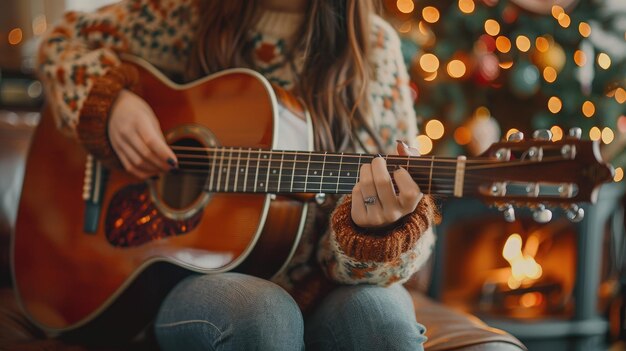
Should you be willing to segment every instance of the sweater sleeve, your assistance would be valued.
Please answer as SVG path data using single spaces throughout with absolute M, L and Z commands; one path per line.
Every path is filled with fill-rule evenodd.
M 62 19 L 43 39 L 39 48 L 38 59 L 40 75 L 46 89 L 47 97 L 60 130 L 79 139 L 91 154 L 101 159 L 115 158 L 107 138 L 107 120 L 111 105 L 122 89 L 132 89 L 137 80 L 137 72 L 132 66 L 122 63 L 118 55 L 124 53 L 141 57 L 162 69 L 174 71 L 184 67 L 191 40 L 191 28 L 194 22 L 193 0 L 152 1 L 148 0 L 124 0 L 91 13 L 67 12 Z
M 356 226 L 351 218 L 351 196 L 345 196 L 333 212 L 328 232 L 321 239 L 317 253 L 318 261 L 329 278 L 343 284 L 356 284 L 363 283 L 387 286 L 397 282 L 404 282 L 425 263 L 432 251 L 435 239 L 432 229 L 432 225 L 437 211 L 431 196 L 424 196 L 415 211 L 385 230 L 369 230 Z M 373 50 L 370 62 L 374 70 L 374 78 L 370 86 L 371 126 L 378 134 L 379 140 L 387 153 L 395 153 L 396 140 L 402 140 L 415 147 L 417 133 L 416 118 L 409 86 L 408 74 L 401 54 L 399 38 L 393 28 L 379 17 L 375 17 L 373 23 Z M 363 131 L 359 131 L 359 136 L 364 141 L 365 152 L 374 152 L 376 143 Z

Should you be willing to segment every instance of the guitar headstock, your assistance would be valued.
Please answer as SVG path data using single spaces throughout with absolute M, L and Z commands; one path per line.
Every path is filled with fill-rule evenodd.
M 575 203 L 584 202 L 596 202 L 599 185 L 612 181 L 614 168 L 601 160 L 598 141 L 580 141 L 581 132 L 580 128 L 572 128 L 568 136 L 558 141 L 551 141 L 552 137 L 550 130 L 539 130 L 534 133 L 532 139 L 526 140 L 521 132 L 514 133 L 506 141 L 495 143 L 481 156 L 490 160 L 487 164 L 467 165 L 466 178 L 478 180 L 478 193 L 483 200 L 501 209 L 509 222 L 514 220 L 513 206 L 525 206 L 534 210 L 533 217 L 539 222 L 547 222 L 553 217 L 548 207 L 561 207 L 565 209 L 567 217 L 573 221 L 580 221 L 584 215 L 583 210 Z

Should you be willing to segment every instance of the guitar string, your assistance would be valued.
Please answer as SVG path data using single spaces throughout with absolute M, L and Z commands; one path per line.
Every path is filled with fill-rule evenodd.
M 234 153 L 235 152 L 241 154 L 241 152 L 255 153 L 269 155 L 292 155 L 301 156 L 340 157 L 373 159 L 376 155 L 346 153 L 342 154 L 334 153 L 323 153 L 306 151 L 274 150 L 255 149 L 249 148 L 248 149 L 231 147 L 216 147 L 208 148 L 172 145 L 171 148 L 174 150 L 194 150 L 200 152 L 208 152 L 213 151 L 216 153 L 221 150 L 222 154 L 226 152 Z M 424 162 L 428 163 L 432 162 L 457 163 L 459 159 L 448 157 L 438 157 L 434 161 L 432 156 L 410 156 L 388 155 L 380 155 L 387 159 L 407 161 L 407 158 L 419 162 Z M 483 162 L 503 163 L 503 161 L 495 160 L 489 157 L 475 157 L 465 160 L 465 163 L 485 163 Z M 567 160 L 560 156 L 558 159 Z M 191 155 L 198 155 L 196 154 L 188 154 Z M 209 155 L 203 155 L 209 157 Z M 308 162 L 303 160 L 303 162 Z
M 471 170 L 489 168 L 497 168 L 517 166 L 527 164 L 534 164 L 558 161 L 568 161 L 568 159 L 556 156 L 554 157 L 548 157 L 544 158 L 540 161 L 530 160 L 520 160 L 504 162 L 505 161 L 494 161 L 493 164 L 487 164 L 481 161 L 479 165 L 465 167 L 466 171 Z M 240 156 L 215 155 L 211 156 L 188 155 L 181 155 L 181 157 L 198 158 L 209 160 L 205 163 L 196 163 L 200 165 L 210 165 L 212 159 L 219 159 L 223 161 L 242 160 Z M 321 164 L 357 165 L 360 163 L 342 162 L 337 162 L 317 160 L 282 160 L 282 162 L 288 162 L 310 164 L 314 163 Z M 432 166 L 411 165 L 409 162 L 408 168 L 437 169 L 447 169 L 456 170 L 456 167 Z M 280 162 L 281 159 L 263 159 L 244 157 L 243 160 L 257 162 L 257 165 L 262 162 Z M 420 160 L 429 163 L 433 163 L 438 162 L 435 160 Z M 396 164 L 404 168 L 408 166 L 405 164 Z M 405 158 L 397 160 L 407 161 L 407 159 Z M 454 162 L 458 163 L 459 161 L 455 159 Z M 184 161 L 188 163 L 193 161 Z M 469 160 L 465 160 L 465 163 Z

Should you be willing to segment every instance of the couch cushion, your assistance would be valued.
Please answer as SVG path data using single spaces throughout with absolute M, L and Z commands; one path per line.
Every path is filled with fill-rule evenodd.
M 419 292 L 411 291 L 413 298 L 417 320 L 426 326 L 428 340 L 424 346 L 427 351 L 457 350 L 470 351 L 514 351 L 527 350 L 525 346 L 517 339 L 504 331 L 490 327 L 476 317 L 463 313 L 455 311 L 426 297 Z

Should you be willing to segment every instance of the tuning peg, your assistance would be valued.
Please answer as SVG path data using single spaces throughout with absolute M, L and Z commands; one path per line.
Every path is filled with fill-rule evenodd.
M 578 127 L 572 127 L 574 128 L 570 128 L 568 134 L 570 139 L 581 139 L 582 135 L 582 129 Z
M 505 221 L 510 222 L 514 222 L 516 218 L 515 217 L 515 212 L 513 206 L 509 204 L 505 204 L 498 209 L 502 211 Z
M 550 130 L 546 129 L 540 129 L 533 132 L 533 137 L 535 140 L 550 141 L 552 140 L 552 133 Z
M 550 221 L 552 217 L 552 212 L 548 209 L 543 204 L 539 204 L 533 212 L 533 218 L 536 222 L 541 223 L 546 223 Z
M 510 134 L 507 140 L 510 142 L 518 142 L 523 140 L 524 139 L 524 135 L 523 132 L 518 132 L 520 131 Z
M 576 223 L 581 221 L 584 217 L 584 209 L 579 207 L 577 204 L 571 204 L 565 211 L 566 217 L 571 221 Z

